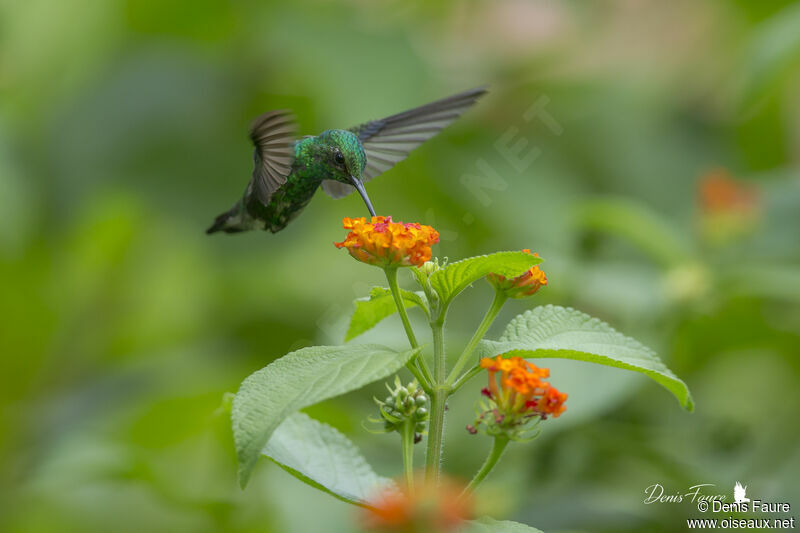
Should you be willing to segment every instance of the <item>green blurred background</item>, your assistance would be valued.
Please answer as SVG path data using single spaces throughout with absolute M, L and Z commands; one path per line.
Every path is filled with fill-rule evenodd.
M 531 248 L 544 257 L 549 284 L 533 301 L 511 302 L 491 334 L 516 313 L 543 302 L 578 307 L 653 346 L 693 391 L 698 409 L 690 415 L 646 377 L 573 362 L 553 362 L 553 384 L 569 393 L 568 411 L 533 444 L 515 445 L 481 490 L 480 511 L 557 531 L 672 531 L 698 512 L 690 503 L 644 505 L 645 488 L 659 482 L 669 495 L 706 482 L 730 496 L 735 480 L 748 485 L 748 496 L 800 505 L 800 386 L 800 5 L 787 1 L 482 1 L 460 2 L 340 1 L 4 0 L 0 7 L 0 529 L 11 532 L 204 531 L 349 532 L 354 510 L 263 462 L 246 492 L 239 489 L 228 419 L 218 411 L 223 393 L 275 358 L 304 345 L 341 343 L 353 300 L 381 281 L 380 272 L 354 262 L 331 244 L 344 236 L 340 218 L 366 214 L 359 197 L 335 201 L 319 193 L 301 217 L 280 234 L 205 235 L 202 230 L 242 192 L 252 166 L 246 126 L 262 110 L 294 108 L 304 134 L 354 125 L 488 82 L 492 91 L 475 109 L 368 188 L 378 212 L 437 226 L 443 238 L 435 254 L 456 258 L 498 250 Z M 384 475 L 399 474 L 399 442 L 394 436 L 371 436 L 362 429 L 374 387 L 309 409 L 348 434 Z M 482 460 L 489 440 L 464 432 L 481 385 L 476 379 L 452 404 L 444 466 L 454 475 L 469 477 Z M 488 304 L 489 287 L 478 283 L 451 315 L 451 347 L 460 348 Z M 360 340 L 405 345 L 394 316 Z

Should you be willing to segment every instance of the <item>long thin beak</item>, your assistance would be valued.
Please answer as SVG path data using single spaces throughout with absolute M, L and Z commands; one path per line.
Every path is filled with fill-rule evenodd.
M 365 203 L 370 213 L 373 217 L 377 216 L 369 198 L 362 182 L 356 177 L 351 175 L 350 179 L 353 185 L 357 190 L 361 196 Z

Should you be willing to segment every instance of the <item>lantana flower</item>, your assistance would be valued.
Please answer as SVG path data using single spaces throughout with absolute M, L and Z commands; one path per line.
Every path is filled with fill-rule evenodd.
M 758 196 L 754 187 L 734 179 L 726 169 L 716 169 L 707 173 L 700 178 L 698 185 L 698 195 L 700 204 L 703 210 L 709 212 L 736 212 L 743 214 L 756 210 L 758 205 Z
M 515 278 L 509 279 L 502 275 L 494 273 L 490 273 L 487 277 L 487 281 L 498 290 L 503 292 L 507 297 L 519 299 L 531 296 L 537 292 L 542 286 L 547 285 L 547 279 L 544 272 L 540 269 L 538 265 L 535 265 L 528 270 Z M 524 249 L 523 252 L 539 257 L 537 253 L 531 254 L 530 249 Z
M 449 533 L 461 530 L 465 520 L 470 518 L 472 506 L 471 499 L 461 495 L 464 486 L 445 478 L 437 485 L 422 482 L 415 484 L 419 489 L 413 492 L 395 490 L 386 490 L 368 502 L 362 513 L 362 524 L 367 531 L 394 533 Z
M 343 218 L 343 225 L 345 229 L 351 230 L 344 241 L 335 243 L 336 248 L 346 248 L 352 257 L 362 262 L 386 268 L 405 266 L 420 266 L 430 259 L 432 255 L 431 246 L 439 242 L 439 233 L 430 226 L 413 223 L 393 223 L 391 216 L 376 216 L 369 222 L 364 218 Z
M 698 196 L 700 207 L 700 227 L 704 238 L 714 244 L 726 244 L 753 232 L 761 217 L 761 203 L 758 189 L 753 185 L 734 179 L 726 169 L 716 169 L 701 177 L 698 184 Z
M 528 423 L 559 416 L 567 409 L 564 405 L 568 395 L 560 392 L 543 379 L 549 378 L 549 369 L 538 367 L 520 357 L 503 358 L 499 355 L 495 358 L 483 358 L 479 365 L 488 371 L 488 386 L 481 391 L 488 401 L 481 404 L 475 422 L 467 427 L 469 433 L 476 433 L 481 426 L 489 436 L 505 436 L 513 440 L 527 440 L 532 427 L 528 427 Z

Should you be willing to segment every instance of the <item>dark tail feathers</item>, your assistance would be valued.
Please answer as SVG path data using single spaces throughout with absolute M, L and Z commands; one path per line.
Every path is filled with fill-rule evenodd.
M 227 233 L 237 233 L 243 231 L 242 229 L 235 227 L 225 227 L 229 219 L 236 215 L 236 212 L 238 208 L 238 204 L 229 210 L 216 217 L 212 225 L 206 230 L 206 234 L 211 234 L 220 231 L 224 231 Z

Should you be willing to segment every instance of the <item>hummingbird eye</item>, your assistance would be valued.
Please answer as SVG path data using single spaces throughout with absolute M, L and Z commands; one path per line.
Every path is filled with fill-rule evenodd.
M 345 162 L 345 159 L 343 155 L 340 151 L 336 151 L 334 156 L 334 160 L 337 165 L 343 166 Z

